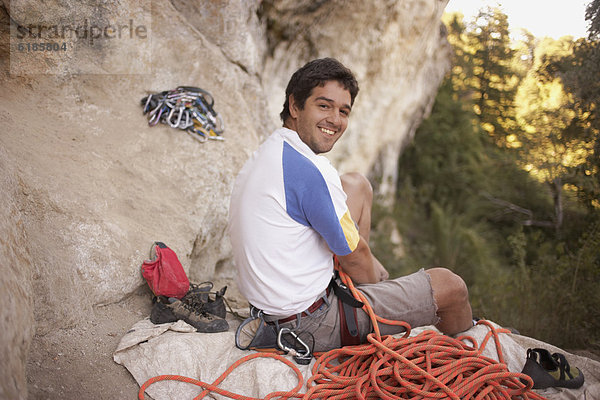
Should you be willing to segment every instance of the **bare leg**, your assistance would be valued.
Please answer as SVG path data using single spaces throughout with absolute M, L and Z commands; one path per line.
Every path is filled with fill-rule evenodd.
M 437 328 L 444 333 L 451 335 L 464 331 L 472 327 L 472 312 L 467 287 L 462 278 L 446 268 L 437 267 L 425 271 L 430 275 L 434 298 L 438 307 L 437 314 L 440 318 Z M 341 176 L 342 185 L 347 197 L 347 204 L 351 215 L 358 227 L 360 235 L 368 242 L 371 228 L 371 211 L 373 199 L 373 191 L 369 181 L 360 173 L 348 173 Z M 374 262 L 382 280 L 388 279 L 389 274 L 377 259 L 373 257 Z
M 347 196 L 346 202 L 353 220 L 358 226 L 359 233 L 365 240 L 368 244 L 370 235 L 371 223 L 371 211 L 373 199 L 373 190 L 371 185 L 364 175 L 357 173 L 348 173 L 341 176 L 342 187 Z M 379 274 L 380 280 L 384 280 L 389 278 L 389 274 L 379 261 L 373 256 L 374 265 Z
M 437 328 L 444 333 L 451 335 L 464 331 L 472 327 L 472 314 L 467 287 L 462 278 L 446 268 L 433 268 L 426 271 L 430 276 L 434 296 L 438 309 L 437 314 L 440 318 Z M 349 173 L 341 176 L 342 185 L 347 197 L 347 203 L 351 216 L 358 226 L 359 233 L 368 243 L 371 227 L 371 210 L 373 199 L 373 191 L 369 181 L 360 173 Z M 373 257 L 374 262 L 382 280 L 388 279 L 389 274 L 377 259 Z
M 453 335 L 466 330 L 472 327 L 472 311 L 469 299 L 467 287 L 462 278 L 446 268 L 436 267 L 425 271 L 431 276 L 431 283 L 435 300 L 438 308 L 437 314 L 440 318 L 440 322 L 435 326 L 442 332 L 449 335 Z

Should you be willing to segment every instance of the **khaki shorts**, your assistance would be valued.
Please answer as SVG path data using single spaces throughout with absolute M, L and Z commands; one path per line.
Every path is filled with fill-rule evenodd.
M 440 320 L 436 313 L 437 309 L 434 299 L 429 275 L 422 269 L 417 272 L 406 276 L 373 284 L 357 285 L 357 289 L 365 295 L 377 315 L 387 319 L 407 322 L 412 327 L 437 324 Z M 314 339 L 314 351 L 319 352 L 341 347 L 341 341 L 339 323 L 339 314 L 337 297 L 331 291 L 328 297 L 329 304 L 324 304 L 309 316 L 301 318 L 299 330 L 295 331 L 305 338 L 312 335 Z M 365 311 L 357 309 L 357 320 L 362 343 L 366 342 L 367 334 L 371 333 L 373 329 L 370 319 Z M 385 325 L 380 323 L 379 328 L 382 335 L 389 335 L 403 332 L 404 328 L 397 326 Z M 296 321 L 281 324 L 281 326 L 293 328 L 296 326 Z

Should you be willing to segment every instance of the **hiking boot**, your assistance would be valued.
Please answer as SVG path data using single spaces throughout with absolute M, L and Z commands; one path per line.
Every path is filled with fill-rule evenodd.
M 191 284 L 188 292 L 181 300 L 193 309 L 199 312 L 206 312 L 221 318 L 226 318 L 226 310 L 224 300 L 224 295 L 228 286 L 226 286 L 216 292 L 210 292 L 213 286 L 212 282 L 205 282 L 199 285 Z M 209 295 L 214 294 L 214 299 Z
M 200 312 L 186 304 L 180 300 L 173 298 L 168 299 L 172 302 L 166 306 L 171 309 L 174 315 L 196 328 L 198 332 L 210 333 L 227 331 L 229 328 L 227 321 L 224 319 L 203 311 Z
M 195 310 L 180 300 L 175 298 L 168 298 L 169 304 L 165 304 L 158 300 L 154 305 L 149 319 L 155 324 L 174 322 L 181 319 L 196 328 L 198 332 L 207 333 L 223 332 L 228 330 L 229 326 L 226 320 L 205 312 Z

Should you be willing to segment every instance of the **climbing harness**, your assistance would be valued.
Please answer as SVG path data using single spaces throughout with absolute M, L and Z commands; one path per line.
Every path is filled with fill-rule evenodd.
M 506 329 L 496 329 L 489 321 L 481 320 L 476 324 L 488 326 L 489 331 L 479 346 L 473 337 L 465 336 L 453 338 L 432 330 L 425 331 L 410 338 L 411 327 L 405 322 L 387 320 L 376 315 L 365 296 L 355 288 L 350 278 L 343 271 L 339 271 L 341 281 L 351 292 L 356 299 L 364 304 L 363 308 L 371 319 L 375 331 L 367 336 L 368 343 L 331 350 L 318 356 L 311 369 L 312 375 L 307 382 L 307 392 L 303 394 L 298 393 L 304 383 L 303 376 L 298 367 L 282 355 L 273 353 L 254 353 L 242 358 L 233 364 L 212 384 L 189 378 L 175 375 L 161 375 L 150 379 L 141 386 L 138 394 L 139 400 L 144 400 L 144 392 L 153 383 L 166 380 L 182 381 L 202 387 L 204 391 L 193 400 L 200 399 L 212 392 L 234 399 L 258 399 L 225 391 L 217 386 L 240 364 L 256 358 L 267 357 L 280 360 L 294 371 L 298 379 L 297 386 L 289 391 L 279 391 L 268 394 L 264 399 L 278 398 L 327 399 L 449 399 L 458 400 L 470 398 L 485 400 L 507 399 L 544 400 L 542 396 L 532 391 L 533 380 L 525 374 L 510 372 L 503 357 L 499 334 L 511 332 Z M 380 336 L 379 323 L 402 326 L 407 330 L 402 337 Z M 494 340 L 499 361 L 481 355 L 490 339 Z
M 338 307 L 340 319 L 340 333 L 341 345 L 344 346 L 356 345 L 360 344 L 360 334 L 357 319 L 357 308 L 364 308 L 364 303 L 356 299 L 352 294 L 347 286 L 341 282 L 339 282 L 339 262 L 335 256 L 334 260 L 336 268 L 334 279 L 332 279 L 329 286 L 333 291 L 337 298 Z
M 149 95 L 141 99 L 144 115 L 148 115 L 148 124 L 153 127 L 160 122 L 179 129 L 187 131 L 192 137 L 200 142 L 205 142 L 209 140 L 223 140 L 224 123 L 221 117 L 214 109 L 214 99 L 209 92 L 200 88 L 188 86 L 180 86 L 175 89 Z
M 279 353 L 283 353 L 277 347 L 277 333 L 274 325 L 270 324 L 265 320 L 263 311 L 253 306 L 250 306 L 250 316 L 239 325 L 236 331 L 235 340 L 236 347 L 242 350 L 250 350 Z
M 238 348 L 242 350 L 253 350 L 263 352 L 269 352 L 279 354 L 289 354 L 299 365 L 308 365 L 311 361 L 313 357 L 311 346 L 295 332 L 299 329 L 301 322 L 301 316 L 297 321 L 295 328 L 279 327 L 279 321 L 268 321 L 263 311 L 251 305 L 250 310 L 250 316 L 239 325 L 235 335 L 235 343 Z

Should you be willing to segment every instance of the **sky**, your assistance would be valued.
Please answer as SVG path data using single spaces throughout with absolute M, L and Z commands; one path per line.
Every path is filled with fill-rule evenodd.
M 585 19 L 585 7 L 592 0 L 463 0 L 450 0 L 445 10 L 446 12 L 461 11 L 465 17 L 465 22 L 470 22 L 477 13 L 479 9 L 488 6 L 499 6 L 508 17 L 509 26 L 512 34 L 517 34 L 520 28 L 525 28 L 537 37 L 547 36 L 557 39 L 566 35 L 574 36 L 574 38 L 587 37 L 587 23 Z

